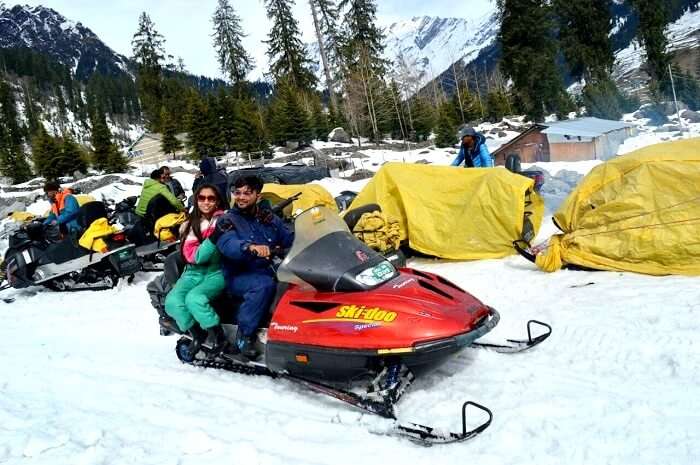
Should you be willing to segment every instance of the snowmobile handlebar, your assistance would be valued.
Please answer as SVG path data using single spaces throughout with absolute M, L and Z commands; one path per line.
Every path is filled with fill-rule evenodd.
M 295 194 L 273 206 L 271 210 L 273 214 L 278 215 L 288 206 L 298 199 L 302 195 L 302 191 Z

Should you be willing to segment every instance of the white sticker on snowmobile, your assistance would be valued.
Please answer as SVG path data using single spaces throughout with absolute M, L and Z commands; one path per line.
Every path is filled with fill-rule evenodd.
M 300 329 L 296 326 L 290 325 L 280 325 L 275 322 L 273 322 L 269 325 L 271 330 L 282 331 L 286 331 L 295 333 Z
M 409 283 L 414 282 L 417 280 L 414 278 L 410 278 L 406 280 L 396 284 L 392 286 L 395 289 L 400 289 L 408 285 Z
M 29 264 L 33 262 L 32 261 L 31 255 L 29 252 L 29 250 L 25 250 L 21 252 L 25 262 L 25 264 Z

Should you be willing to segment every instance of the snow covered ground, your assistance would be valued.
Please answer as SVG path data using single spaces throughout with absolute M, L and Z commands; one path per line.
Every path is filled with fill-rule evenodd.
M 518 256 L 500 260 L 461 262 L 422 259 L 411 261 L 410 266 L 442 274 L 501 312 L 501 324 L 484 339 L 491 341 L 525 337 L 526 320 L 535 318 L 552 324 L 553 336 L 529 352 L 510 356 L 481 350 L 468 350 L 424 378 L 418 379 L 398 405 L 398 418 L 456 431 L 461 428 L 460 407 L 468 399 L 493 409 L 494 423 L 478 437 L 466 443 L 428 448 L 378 434 L 390 427 L 390 421 L 362 414 L 338 402 L 305 391 L 287 382 L 183 366 L 174 355 L 175 337 L 158 337 L 157 319 L 145 287 L 154 274 L 139 274 L 134 282 L 108 291 L 59 294 L 37 288 L 3 291 L 2 298 L 15 297 L 15 303 L 0 303 L 4 322 L 0 330 L 0 464 L 33 464 L 317 464 L 458 463 L 499 464 L 700 464 L 700 386 L 697 379 L 700 368 L 700 278 L 643 276 L 627 273 L 561 271 L 546 275 Z M 447 164 L 454 155 L 447 150 L 409 153 L 366 150 L 365 166 L 401 158 Z M 554 176 L 564 169 L 585 175 L 596 162 L 537 164 Z M 359 190 L 366 181 L 326 179 L 319 182 L 336 195 L 343 190 Z M 645 132 L 625 144 L 635 147 L 662 140 L 672 134 Z M 116 183 L 101 188 L 109 198 L 131 195 L 135 187 Z M 555 231 L 548 216 L 538 238 L 545 239 Z M 175 175 L 186 184 L 191 173 L 179 173 Z
M 697 375 L 700 371 L 699 315 L 700 279 L 677 277 L 656 278 L 623 273 L 594 273 L 565 271 L 546 275 L 518 257 L 499 260 L 464 263 L 418 260 L 411 265 L 445 275 L 500 311 L 502 322 L 488 338 L 524 337 L 524 325 L 530 317 L 551 323 L 554 331 L 550 339 L 528 353 L 509 355 L 470 350 L 416 383 L 399 405 L 399 419 L 426 423 L 454 430 L 460 429 L 459 410 L 463 401 L 472 400 L 490 407 L 495 414 L 492 426 L 472 442 L 426 449 L 406 441 L 368 433 L 388 428 L 388 421 L 361 414 L 339 403 L 304 391 L 286 382 L 182 366 L 174 356 L 174 337 L 159 337 L 155 311 L 151 308 L 145 287 L 149 275 L 140 275 L 135 283 L 107 291 L 63 295 L 41 290 L 10 292 L 18 301 L 1 305 L 4 317 L 0 338 L 5 342 L 0 353 L 0 464 L 191 464 L 212 463 L 293 464 L 477 463 L 481 464 L 534 463 L 698 464 L 700 401 Z

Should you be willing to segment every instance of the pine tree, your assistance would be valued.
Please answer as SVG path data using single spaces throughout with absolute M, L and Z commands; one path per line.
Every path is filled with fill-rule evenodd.
M 331 129 L 329 126 L 329 121 L 327 116 L 322 107 L 320 99 L 314 98 L 311 105 L 312 115 L 312 122 L 314 139 L 326 142 Z
M 429 102 L 423 97 L 419 96 L 412 99 L 411 105 L 413 117 L 413 140 L 417 142 L 427 140 L 431 133 L 432 129 L 435 125 L 435 116 L 433 108 Z
M 93 165 L 95 169 L 109 173 L 124 172 L 128 169 L 128 162 L 117 147 L 112 141 L 111 134 L 107 125 L 104 115 L 97 115 L 93 120 L 92 140 L 93 152 L 92 157 Z
M 240 22 L 240 18 L 230 4 L 228 0 L 218 0 L 218 4 L 212 19 L 214 27 L 213 40 L 221 70 L 229 79 L 234 85 L 244 80 L 248 72 L 253 69 L 254 63 L 252 58 L 245 49 L 242 43 L 242 39 L 244 36 Z
M 163 153 L 173 155 L 177 151 L 182 148 L 182 143 L 176 138 L 177 128 L 173 119 L 164 107 L 161 112 L 161 118 L 163 129 L 161 143 L 161 149 Z
M 376 6 L 374 0 L 341 0 L 339 6 L 342 9 L 348 8 L 345 17 L 341 48 L 342 58 L 346 68 L 351 71 L 357 70 L 365 59 L 368 64 L 373 75 L 383 76 L 388 62 L 383 58 L 384 46 L 383 42 L 384 36 L 376 21 Z
M 457 140 L 456 136 L 457 130 L 457 125 L 453 118 L 454 110 L 449 102 L 442 102 L 438 109 L 438 117 L 435 132 L 436 132 L 435 143 L 437 147 L 441 148 L 454 146 Z
M 59 142 L 42 128 L 32 139 L 32 156 L 36 173 L 47 179 L 55 180 L 70 173 L 70 171 L 65 160 L 61 158 L 61 147 Z
M 277 87 L 277 94 L 270 109 L 270 126 L 272 129 L 273 142 L 282 145 L 288 142 L 296 142 L 302 145 L 309 143 L 313 137 L 313 133 L 309 116 L 302 106 L 300 100 L 300 91 L 287 81 L 283 80 Z
M 64 135 L 61 144 L 61 158 L 63 159 L 62 164 L 64 163 L 66 175 L 71 175 L 77 171 L 83 174 L 87 173 L 88 166 L 86 161 L 87 157 L 84 151 L 73 139 L 70 135 Z
M 24 153 L 22 137 L 21 131 L 17 121 L 17 115 L 14 94 L 10 86 L 7 82 L 0 80 L 0 173 L 5 176 L 11 178 L 14 183 L 19 183 L 27 181 L 31 178 L 31 170 Z
M 213 131 L 212 122 L 214 118 L 212 111 L 207 104 L 196 92 L 191 92 L 188 98 L 187 112 L 185 122 L 188 135 L 187 143 L 188 149 L 194 159 L 199 160 L 216 155 L 216 147 L 211 138 Z
M 301 40 L 301 34 L 297 20 L 293 17 L 291 9 L 294 0 L 265 0 L 268 18 L 273 21 L 273 26 L 269 34 L 267 54 L 270 60 L 270 71 L 277 81 L 284 78 L 289 80 L 292 85 L 303 90 L 311 90 L 316 82 L 316 77 L 309 68 L 310 63 L 305 46 Z
M 156 30 L 154 24 L 148 15 L 144 12 L 140 16 L 138 29 L 132 40 L 133 58 L 138 65 L 137 83 L 146 125 L 151 131 L 158 132 L 160 128 L 160 111 L 162 104 L 161 64 L 165 54 L 163 47 L 164 39 Z
M 489 93 L 487 97 L 486 112 L 489 120 L 493 122 L 500 122 L 504 117 L 510 113 L 511 105 L 509 96 L 504 90 L 496 89 Z
M 609 78 L 615 59 L 609 34 L 613 26 L 613 20 L 611 14 L 611 0 L 554 0 L 553 4 L 559 24 L 559 31 L 560 45 L 572 77 L 577 80 L 584 79 L 587 83 L 592 81 L 605 80 Z
M 514 90 L 528 117 L 536 121 L 544 120 L 545 112 L 562 112 L 569 102 L 564 90 L 561 76 L 556 65 L 557 46 L 553 36 L 554 25 L 551 8 L 547 0 L 497 0 L 501 21 L 501 28 L 498 36 L 502 49 L 501 69 L 513 82 Z
M 647 62 L 647 70 L 656 86 L 662 94 L 670 93 L 670 83 L 668 77 L 668 66 L 671 61 L 670 57 L 666 52 L 668 41 L 665 32 L 669 18 L 669 14 L 667 0 L 630 0 L 639 17 L 638 36 L 645 49 Z

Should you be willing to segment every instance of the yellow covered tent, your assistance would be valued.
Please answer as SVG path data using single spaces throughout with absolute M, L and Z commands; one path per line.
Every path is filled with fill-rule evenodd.
M 611 160 L 594 168 L 569 196 L 554 217 L 555 222 L 564 233 L 551 237 L 548 247 L 535 258 L 538 266 L 546 271 L 556 271 L 566 264 L 601 270 L 627 271 L 655 275 L 679 274 L 686 275 L 700 275 L 700 139 L 696 138 L 654 145 Z
M 536 232 L 539 228 L 543 212 L 543 203 L 539 195 L 533 192 L 534 184 L 532 180 L 500 168 L 468 169 L 453 167 L 416 164 L 388 163 L 381 168 L 353 201 L 351 209 L 374 203 L 378 204 L 388 216 L 400 220 L 401 240 L 408 240 L 410 247 L 422 253 L 449 259 L 477 259 L 500 258 L 514 253 L 513 242 L 522 238 L 524 220 L 526 213 Z
M 333 197 L 324 187 L 318 184 L 288 185 L 284 185 L 269 183 L 264 185 L 262 193 L 263 199 L 269 200 L 274 205 L 298 193 L 302 194 L 298 199 L 293 202 L 291 206 L 285 209 L 285 216 L 291 216 L 292 212 L 299 210 L 304 210 L 316 206 L 325 206 L 335 212 L 339 211 Z

